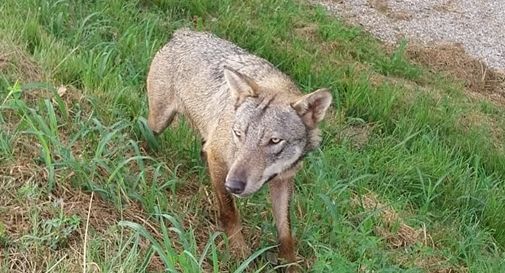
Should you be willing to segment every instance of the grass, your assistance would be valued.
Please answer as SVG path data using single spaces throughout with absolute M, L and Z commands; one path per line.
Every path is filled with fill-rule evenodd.
M 308 157 L 304 168 L 298 175 L 292 210 L 293 226 L 304 268 L 310 272 L 501 272 L 505 269 L 505 186 L 504 109 L 491 101 L 471 99 L 462 89 L 460 81 L 443 77 L 411 62 L 405 55 L 406 41 L 390 54 L 376 41 L 361 30 L 341 23 L 319 8 L 309 6 L 301 1 L 217 1 L 201 0 L 55 1 L 21 0 L 1 2 L 0 30 L 0 179 L 0 272 L 82 272 L 85 255 L 87 272 L 274 272 L 275 266 L 265 253 L 275 246 L 275 229 L 265 191 L 240 202 L 247 239 L 255 250 L 253 257 L 244 261 L 235 260 L 227 251 L 225 236 L 218 231 L 211 187 L 199 156 L 200 142 L 183 120 L 156 139 L 145 127 L 146 105 L 145 79 L 150 60 L 175 29 L 185 26 L 213 32 L 269 60 L 289 75 L 307 92 L 319 87 L 331 87 L 336 103 L 323 127 L 323 146 Z M 95 193 L 92 209 L 88 210 L 91 192 Z

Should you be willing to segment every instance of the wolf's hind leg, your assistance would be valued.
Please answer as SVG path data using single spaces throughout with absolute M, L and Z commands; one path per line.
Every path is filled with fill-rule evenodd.
M 156 134 L 158 134 L 168 127 L 173 120 L 177 112 L 174 105 L 164 105 L 159 102 L 151 102 L 150 100 L 149 104 L 148 125 L 151 130 Z
M 168 69 L 160 59 L 160 57 L 155 56 L 150 68 L 147 79 L 147 89 L 149 113 L 148 114 L 148 126 L 155 134 L 159 134 L 170 125 L 178 111 L 175 92 L 167 79 Z

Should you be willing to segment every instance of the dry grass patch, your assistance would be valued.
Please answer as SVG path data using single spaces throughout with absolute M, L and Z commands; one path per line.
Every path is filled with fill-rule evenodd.
M 402 250 L 398 250 L 393 252 L 394 258 L 397 264 L 401 265 L 405 268 L 410 268 L 415 267 L 420 268 L 429 273 L 463 273 L 470 272 L 468 268 L 454 264 L 446 258 L 440 255 L 434 254 L 426 256 L 427 255 L 421 255 L 418 253 L 407 253 Z
M 444 73 L 454 78 L 463 82 L 466 89 L 474 93 L 484 97 L 500 105 L 505 105 L 505 75 L 503 72 L 490 68 L 483 62 L 473 57 L 466 53 L 462 45 L 449 43 L 432 46 L 424 46 L 412 44 L 407 47 L 406 54 L 409 58 L 415 62 L 430 68 L 435 71 L 440 73 Z M 474 96 L 474 94 L 469 95 Z
M 136 203 L 131 203 L 128 208 L 121 211 L 117 210 L 109 203 L 96 196 L 89 207 L 91 197 L 89 193 L 85 193 L 76 189 L 67 188 L 61 183 L 53 193 L 44 192 L 45 178 L 34 171 L 28 173 L 26 169 L 41 169 L 31 165 L 11 167 L 12 173 L 5 173 L 0 176 L 0 190 L 3 194 L 0 200 L 0 226 L 5 227 L 0 234 L 3 244 L 4 251 L 0 252 L 0 260 L 8 262 L 9 272 L 42 272 L 51 267 L 53 262 L 58 261 L 65 267 L 64 272 L 81 272 L 84 238 L 86 223 L 89 213 L 89 230 L 96 236 L 103 237 L 99 240 L 105 240 L 110 228 L 116 226 L 120 220 L 128 220 L 138 222 L 152 228 L 154 224 L 148 222 L 145 214 Z M 154 234 L 157 228 L 153 228 Z
M 300 24 L 295 25 L 294 30 L 295 34 L 300 37 L 313 41 L 319 40 L 319 34 L 318 36 L 319 27 L 317 24 L 311 23 L 304 24 L 300 23 Z
M 349 140 L 351 145 L 356 149 L 362 149 L 368 142 L 373 130 L 373 125 L 369 124 L 359 124 L 357 125 L 351 125 L 344 127 L 340 133 L 341 138 Z
M 412 15 L 404 11 L 396 11 L 392 10 L 388 3 L 388 0 L 367 0 L 368 5 L 388 17 L 394 20 L 410 20 L 412 17 Z
M 498 149 L 504 149 L 504 134 L 504 130 L 497 119 L 483 113 L 479 111 L 471 111 L 461 116 L 458 121 L 458 125 L 465 131 L 469 131 L 473 128 L 483 128 L 488 131 L 493 141 L 492 142 L 494 146 Z
M 44 73 L 40 67 L 30 56 L 23 48 L 11 44 L 6 40 L 2 40 L 4 41 L 0 41 L 0 73 L 7 76 L 11 76 L 10 80 L 37 81 L 41 81 L 44 77 Z
M 415 228 L 405 223 L 399 213 L 389 205 L 381 201 L 375 193 L 369 193 L 361 196 L 356 195 L 352 198 L 352 202 L 355 207 L 360 207 L 367 213 L 372 213 L 377 214 L 379 220 L 379 224 L 375 226 L 374 231 L 376 235 L 384 239 L 397 264 L 407 268 L 416 267 L 431 273 L 447 273 L 468 272 L 467 268 L 452 263 L 441 254 L 436 253 L 429 255 L 412 252 L 414 245 L 430 247 L 436 250 L 436 245 L 433 241 L 432 237 L 425 227 L 419 228 Z
M 389 205 L 382 203 L 375 194 L 370 193 L 362 196 L 355 196 L 352 200 L 355 206 L 360 206 L 367 212 L 373 212 L 377 214 L 382 225 L 376 226 L 375 233 L 379 236 L 385 239 L 388 245 L 393 248 L 407 247 L 418 243 L 427 245 L 431 238 L 424 228 L 422 229 L 416 229 L 406 224 L 396 211 Z
M 452 12 L 458 12 L 457 4 L 455 2 L 457 1 L 451 0 L 448 1 L 434 6 L 433 9 L 439 12 L 445 12 L 443 13 Z

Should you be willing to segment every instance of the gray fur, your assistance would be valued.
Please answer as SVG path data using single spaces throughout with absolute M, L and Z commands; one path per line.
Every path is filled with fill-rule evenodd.
M 204 150 L 213 149 L 218 151 L 228 170 L 227 181 L 231 179 L 241 179 L 246 181 L 246 188 L 242 196 L 254 193 L 271 177 L 296 169 L 297 165 L 305 154 L 319 145 L 320 139 L 317 124 L 322 118 L 331 101 L 331 95 L 325 90 L 316 91 L 311 98 L 322 99 L 313 104 L 308 95 L 304 96 L 290 79 L 267 61 L 251 54 L 231 43 L 212 34 L 183 29 L 175 32 L 170 42 L 157 53 L 152 63 L 148 77 L 149 112 L 149 127 L 158 134 L 168 126 L 176 113 L 182 113 L 198 131 L 206 143 Z M 282 140 L 277 144 L 271 143 L 272 138 Z M 234 130 L 241 133 L 241 138 L 235 136 Z M 264 173 L 269 167 L 274 173 Z M 317 114 L 317 118 L 312 117 Z

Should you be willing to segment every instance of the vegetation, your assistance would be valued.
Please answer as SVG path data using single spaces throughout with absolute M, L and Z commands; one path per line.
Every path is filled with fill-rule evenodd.
M 268 253 L 275 250 L 275 228 L 266 191 L 239 202 L 248 240 L 256 251 L 251 258 L 244 261 L 234 259 L 227 251 L 225 236 L 219 231 L 211 186 L 199 155 L 200 141 L 183 120 L 156 139 L 145 127 L 146 112 L 145 79 L 151 58 L 177 28 L 184 26 L 213 32 L 267 59 L 289 75 L 307 92 L 319 87 L 330 87 L 334 95 L 334 107 L 323 127 L 324 139 L 321 149 L 308 157 L 304 168 L 297 177 L 296 195 L 292 204 L 293 225 L 303 269 L 314 272 L 505 272 L 505 150 L 504 146 L 505 112 L 501 105 L 482 96 L 469 96 L 461 81 L 442 76 L 411 62 L 405 55 L 405 42 L 390 53 L 379 43 L 361 30 L 344 24 L 317 7 L 298 1 L 252 0 L 248 1 L 174 0 L 47 1 L 41 0 L 2 1 L 0 10 L 0 193 L 0 272 L 274 272 L 277 265 Z

